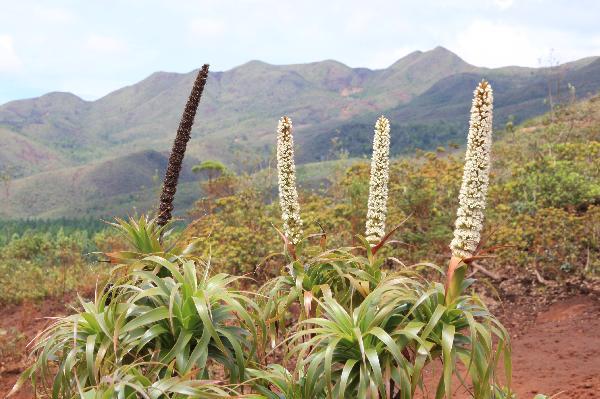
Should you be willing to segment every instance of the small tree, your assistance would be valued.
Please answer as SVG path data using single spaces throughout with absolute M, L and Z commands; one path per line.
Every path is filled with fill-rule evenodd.
M 213 160 L 208 160 L 200 163 L 192 167 L 192 172 L 199 174 L 206 174 L 209 180 L 209 184 L 216 178 L 226 173 L 227 173 L 227 169 L 225 165 L 219 161 Z
M 223 163 L 213 160 L 207 160 L 193 166 L 191 171 L 197 174 L 206 176 L 209 180 L 201 183 L 201 187 L 206 196 L 198 201 L 198 206 L 203 214 L 208 214 L 212 213 L 215 207 L 215 201 L 222 197 L 232 195 L 235 191 L 237 184 L 237 177 L 229 171 Z

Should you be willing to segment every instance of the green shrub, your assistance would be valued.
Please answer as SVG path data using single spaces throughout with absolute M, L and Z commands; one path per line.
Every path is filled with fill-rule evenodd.
M 473 384 L 473 392 L 476 398 L 492 397 L 491 386 L 496 384 L 495 365 L 500 354 L 504 355 L 510 376 L 510 346 L 508 334 L 477 297 L 461 296 L 449 305 L 445 303 L 445 288 L 439 283 L 423 283 L 407 277 L 393 277 L 380 285 L 365 297 L 361 304 L 350 311 L 341 305 L 332 296 L 327 296 L 318 303 L 323 316 L 302 321 L 305 327 L 294 334 L 292 340 L 296 345 L 289 355 L 298 358 L 297 372 L 304 380 L 303 393 L 305 398 L 325 396 L 324 392 L 335 397 L 391 397 L 395 385 L 399 390 L 401 398 L 411 399 L 422 382 L 423 367 L 439 359 L 443 361 L 443 372 L 437 388 L 438 396 L 451 397 L 451 377 L 459 372 L 456 363 L 460 361 L 465 367 Z
M 529 213 L 544 208 L 561 208 L 570 206 L 576 208 L 590 204 L 600 197 L 600 183 L 582 173 L 581 165 L 571 161 L 543 158 L 543 159 L 530 162 L 517 169 L 514 178 L 508 185 L 513 199 L 512 206 L 518 213 Z
M 479 398 L 492 398 L 492 387 L 496 382 L 495 365 L 501 353 L 510 364 L 509 340 L 506 332 L 476 296 L 464 295 L 446 304 L 444 285 L 422 279 L 416 266 L 397 273 L 384 267 L 385 261 L 365 240 L 361 247 L 326 250 L 324 238 L 314 237 L 297 246 L 287 274 L 266 283 L 254 301 L 251 295 L 234 287 L 245 285 L 239 278 L 211 271 L 210 260 L 165 252 L 165 247 L 145 246 L 153 252 L 141 258 L 112 254 L 113 258 L 127 260 L 113 268 L 111 283 L 91 301 L 81 299 L 78 312 L 59 319 L 37 337 L 31 353 L 36 362 L 23 375 L 19 385 L 28 377 L 32 377 L 38 391 L 55 398 L 143 397 L 162 398 L 235 396 L 245 391 L 249 397 L 286 398 L 343 397 L 385 396 L 391 390 L 399 390 L 403 398 L 410 398 L 422 383 L 422 370 L 431 362 L 441 359 L 445 367 L 438 388 L 440 395 L 450 395 L 450 375 L 457 373 L 457 361 L 464 364 Z M 154 232 L 145 223 L 126 222 L 129 235 L 148 243 Z M 288 350 L 287 361 L 296 364 L 292 372 L 277 364 L 267 365 L 267 359 L 276 357 L 271 345 Z M 297 325 L 290 308 L 302 309 Z M 230 385 L 215 385 L 215 381 L 227 381 Z M 139 241 L 130 240 L 140 250 Z M 316 238 L 319 246 L 309 244 Z
M 36 382 L 41 389 L 51 388 L 52 397 L 68 398 L 108 389 L 104 387 L 108 381 L 136 378 L 138 373 L 146 379 L 121 387 L 126 397 L 141 389 L 134 387 L 141 384 L 147 389 L 149 385 L 157 383 L 166 387 L 178 383 L 194 385 L 186 378 L 192 375 L 201 380 L 213 379 L 209 372 L 210 367 L 221 366 L 226 377 L 233 383 L 239 383 L 245 377 L 245 367 L 256 351 L 252 343 L 257 341 L 256 324 L 248 310 L 256 308 L 251 300 L 229 287 L 237 278 L 221 274 L 209 275 L 209 265 L 197 260 L 175 258 L 173 262 L 158 256 L 149 256 L 136 263 L 121 266 L 127 269 L 126 277 L 120 277 L 92 301 L 81 300 L 81 310 L 71 316 L 60 318 L 37 338 L 32 353 L 37 362 L 24 374 L 37 376 Z M 166 379 L 171 377 L 176 377 L 170 384 Z M 114 383 L 110 389 L 118 390 Z M 56 373 L 53 368 L 54 363 L 58 368 Z

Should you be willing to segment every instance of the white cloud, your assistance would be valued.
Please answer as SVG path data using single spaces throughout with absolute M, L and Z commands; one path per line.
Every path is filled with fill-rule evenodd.
M 216 19 L 200 18 L 196 18 L 191 21 L 189 25 L 189 29 L 193 35 L 200 37 L 216 36 L 221 34 L 225 32 L 225 23 L 221 20 Z
M 95 52 L 110 53 L 119 53 L 125 50 L 126 46 L 120 39 L 108 36 L 93 34 L 88 37 L 85 44 L 86 48 Z
M 494 22 L 486 20 L 476 20 L 456 35 L 455 39 L 447 44 L 448 48 L 456 53 L 468 62 L 478 66 L 497 67 L 509 65 L 538 66 L 539 59 L 549 52 L 550 48 L 543 46 L 535 39 L 538 33 L 532 32 L 523 27 Z
M 0 72 L 14 72 L 19 70 L 22 66 L 22 62 L 20 58 L 17 54 L 14 48 L 13 44 L 13 40 L 12 36 L 8 35 L 0 35 Z
M 588 36 L 584 40 L 575 32 L 568 32 L 548 27 L 532 27 L 487 20 L 483 19 L 476 19 L 463 30 L 458 33 L 443 44 L 468 62 L 477 66 L 496 67 L 511 65 L 534 67 L 547 66 L 550 54 L 554 58 L 554 62 L 562 63 L 593 55 L 600 55 L 600 35 Z
M 48 7 L 42 6 L 38 4 L 34 6 L 32 10 L 33 16 L 40 20 L 48 22 L 57 23 L 65 23 L 73 21 L 75 19 L 75 15 L 70 11 L 65 9 L 59 8 Z
M 514 3 L 514 0 L 494 0 L 494 4 L 498 6 L 499 8 L 503 9 L 507 9 L 511 7 Z
M 352 34 L 363 34 L 373 29 L 374 21 L 377 21 L 378 15 L 379 10 L 375 10 L 368 8 L 363 8 L 359 10 L 351 10 L 345 18 L 344 27 L 346 31 Z

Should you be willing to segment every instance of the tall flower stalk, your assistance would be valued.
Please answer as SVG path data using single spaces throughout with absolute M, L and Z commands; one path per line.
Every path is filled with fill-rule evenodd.
M 300 215 L 300 209 L 296 184 L 296 177 L 294 157 L 294 145 L 292 131 L 292 122 L 289 117 L 285 116 L 279 120 L 277 132 L 277 160 L 278 172 L 279 196 L 283 222 L 283 230 L 286 237 L 290 240 L 292 244 L 297 244 L 300 240 L 302 236 L 302 221 Z
M 185 107 L 177 132 L 173 145 L 163 183 L 162 191 L 160 199 L 157 222 L 158 226 L 165 226 L 172 216 L 173 204 L 187 144 L 191 137 L 191 131 L 198 106 L 207 80 L 209 65 L 204 64 L 198 74 Z
M 382 116 L 377 121 L 375 125 L 373 147 L 373 151 L 370 175 L 370 182 L 367 217 L 366 224 L 366 239 L 373 245 L 377 244 L 385 235 L 385 226 L 387 211 L 389 172 L 390 131 L 389 120 Z
M 452 253 L 448 275 L 448 286 L 452 296 L 456 294 L 460 288 L 464 274 L 464 268 L 458 276 L 453 276 L 456 269 L 460 267 L 462 259 L 468 259 L 474 255 L 479 246 L 484 219 L 489 182 L 490 160 L 490 154 L 492 141 L 493 95 L 491 85 L 483 79 L 474 91 L 474 98 L 472 103 L 469 132 L 462 183 L 459 195 L 459 206 L 455 224 L 454 237 L 450 245 Z

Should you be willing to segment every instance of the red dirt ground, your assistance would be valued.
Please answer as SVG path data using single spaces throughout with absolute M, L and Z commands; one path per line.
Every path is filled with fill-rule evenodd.
M 525 295 L 513 297 L 500 305 L 491 305 L 513 336 L 513 388 L 521 399 L 531 399 L 536 393 L 557 394 L 556 398 L 567 399 L 585 399 L 600 398 L 600 300 L 594 292 L 564 293 L 557 295 L 547 292 L 543 298 Z M 1 398 L 9 391 L 26 364 L 26 359 L 23 355 L 25 345 L 48 321 L 42 317 L 66 313 L 64 300 L 48 300 L 38 305 L 27 304 L 6 307 L 0 311 L 0 391 Z M 33 398 L 32 390 L 24 389 L 14 397 L 18 399 Z M 470 397 L 463 392 L 457 392 L 455 398 Z

